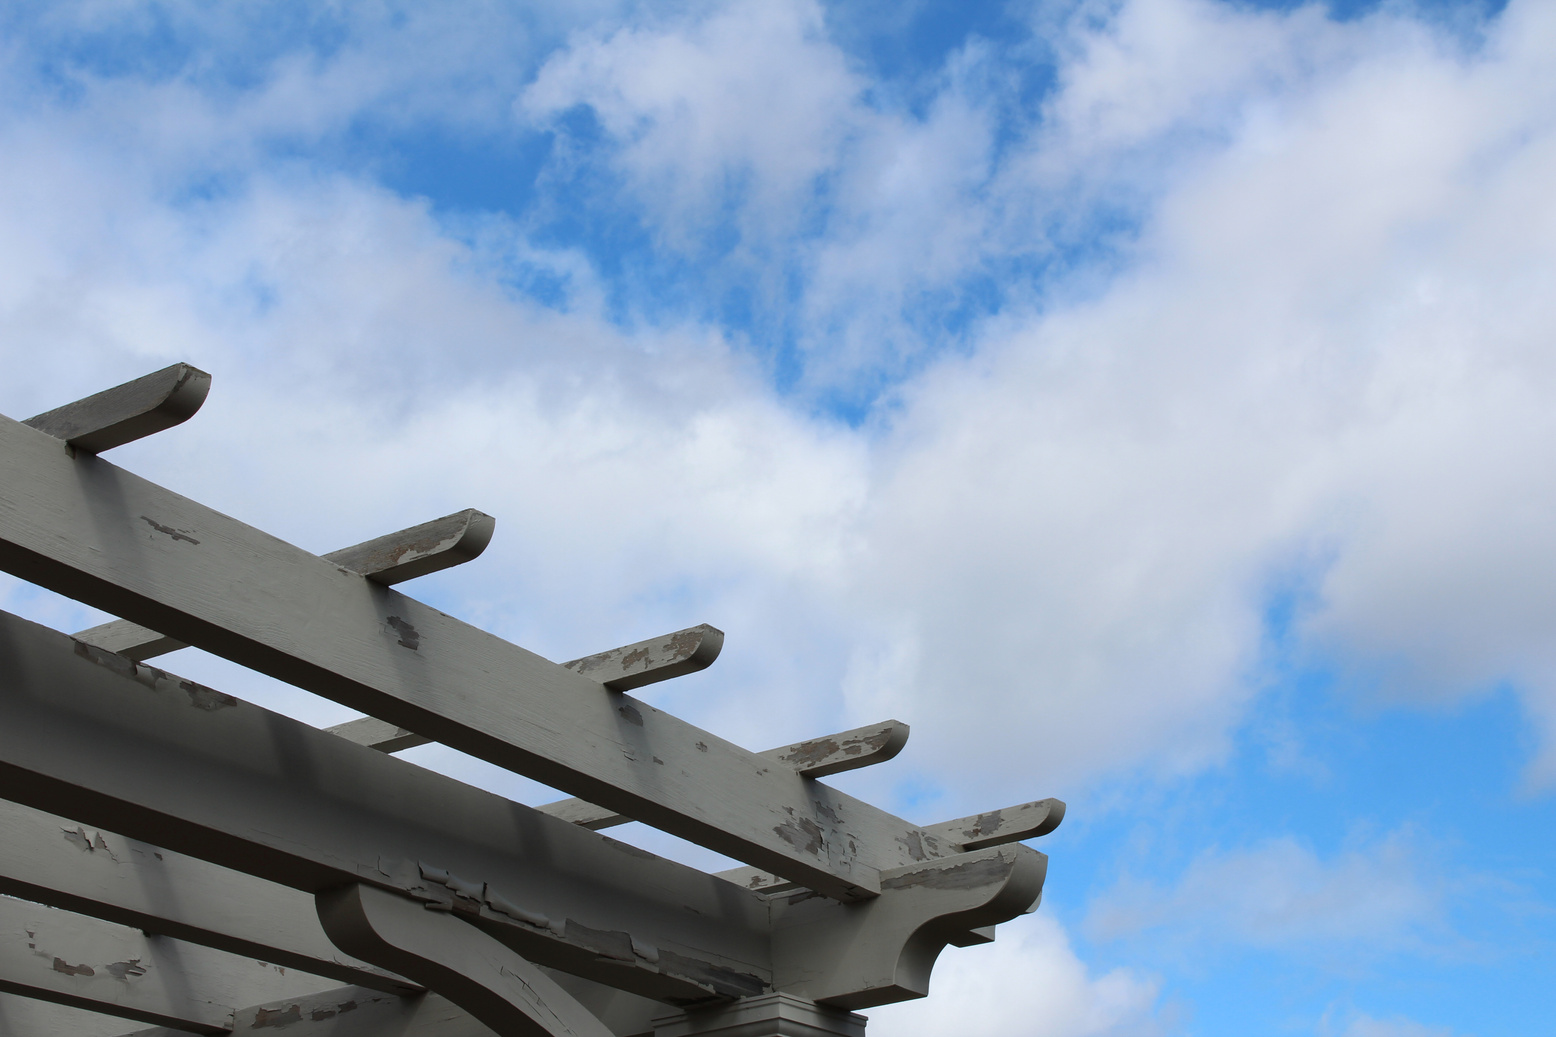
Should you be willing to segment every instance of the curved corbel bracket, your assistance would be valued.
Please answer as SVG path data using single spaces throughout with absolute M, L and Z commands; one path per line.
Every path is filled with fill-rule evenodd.
M 613 1037 L 612 1032 L 543 971 L 503 944 L 451 914 L 426 910 L 420 902 L 373 887 L 356 883 L 316 894 L 317 911 L 326 933 L 341 950 L 412 979 L 447 998 L 498 1033 L 520 1037 Z
M 965 937 L 969 931 L 1005 922 L 1025 912 L 1041 895 L 1048 858 L 1036 850 L 1015 843 L 881 871 L 881 895 L 870 901 L 845 905 L 808 891 L 773 899 L 775 989 L 852 1011 L 927 995 L 932 965 L 944 947 Z

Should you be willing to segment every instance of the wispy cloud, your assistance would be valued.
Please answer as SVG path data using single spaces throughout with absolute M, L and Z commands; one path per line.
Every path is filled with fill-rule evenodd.
M 1092 903 L 1085 925 L 1088 934 L 1099 940 L 1127 939 L 1147 934 L 1168 938 L 1187 953 L 1192 947 L 1256 947 L 1289 952 L 1297 948 L 1352 964 L 1379 954 L 1405 950 L 1430 953 L 1450 949 L 1458 940 L 1447 924 L 1448 882 L 1429 865 L 1434 853 L 1413 832 L 1400 831 L 1372 843 L 1344 850 L 1326 859 L 1291 837 L 1277 838 L 1243 850 L 1205 850 L 1170 884 L 1126 879 Z

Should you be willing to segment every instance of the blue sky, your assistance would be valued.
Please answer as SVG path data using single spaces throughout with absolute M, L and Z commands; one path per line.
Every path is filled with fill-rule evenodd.
M 1556 537 L 1556 291 L 1556 10 L 1541 2 L 1289 4 L 1179 0 L 1025 3 L 162 4 L 127 2 L 10 3 L 0 15 L 0 411 L 20 418 L 180 359 L 216 376 L 208 406 L 189 426 L 115 452 L 119 462 L 318 552 L 471 505 L 498 516 L 498 537 L 480 562 L 419 582 L 420 596 L 552 658 L 569 658 L 707 620 L 730 634 L 715 668 L 654 689 L 652 701 L 754 749 L 893 716 L 914 725 L 901 758 L 838 780 L 924 823 L 1053 794 L 1068 800 L 1041 912 L 1004 927 L 996 944 L 944 954 L 930 999 L 872 1013 L 876 1037 L 1310 1034 L 1316 1037 L 1493 1037 L 1547 1028 L 1556 907 Z M 186 650 L 168 666 L 320 724 L 345 719 L 339 709 Z M 532 802 L 546 791 L 430 746 L 412 758 Z M 3 606 L 71 630 L 95 615 L 9 581 Z M 642 831 L 645 846 L 712 861 Z

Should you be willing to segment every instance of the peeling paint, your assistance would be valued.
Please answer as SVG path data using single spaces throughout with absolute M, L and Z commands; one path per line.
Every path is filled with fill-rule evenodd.
M 739 971 L 730 967 L 715 965 L 666 950 L 660 950 L 658 966 L 661 973 L 690 981 L 723 997 L 744 997 L 760 995 L 769 989 L 769 985 L 756 975 Z
M 52 970 L 70 976 L 82 976 L 91 977 L 95 975 L 95 970 L 90 966 L 85 964 L 77 965 L 71 965 L 59 957 L 53 957 Z
M 664 646 L 669 652 L 674 660 L 687 658 L 697 651 L 703 639 L 703 632 L 694 628 L 675 634 Z
M 839 752 L 840 748 L 838 742 L 831 738 L 820 738 L 797 744 L 787 753 L 780 757 L 781 761 L 793 765 L 798 769 L 813 767 Z
M 257 1009 L 254 1021 L 250 1025 L 250 1029 L 271 1028 L 279 1028 L 302 1021 L 301 1009 L 299 1004 L 293 1004 L 283 1008 L 270 1009 L 262 1008 Z
M 126 980 L 131 977 L 137 977 L 145 975 L 148 970 L 140 964 L 140 958 L 111 963 L 104 967 L 115 979 Z
M 357 1009 L 359 1004 L 354 1000 L 346 1000 L 331 1008 L 317 1008 L 310 1011 L 310 1019 L 316 1022 L 323 1021 Z
M 972 827 L 964 830 L 962 834 L 969 839 L 996 833 L 1004 825 L 1003 810 L 996 810 L 991 812 L 979 815 L 974 819 Z
M 630 704 L 624 704 L 617 709 L 618 714 L 631 723 L 638 727 L 642 727 L 644 723 L 642 715 L 640 711 Z
M 143 514 L 141 518 L 156 531 L 168 536 L 175 541 L 183 541 L 197 545 L 201 542 L 189 535 L 189 531 L 176 529 L 158 522 Z
M 897 841 L 904 847 L 910 858 L 916 861 L 922 861 L 928 859 L 929 855 L 925 851 L 922 835 L 917 831 L 911 831 L 904 837 L 898 837 Z
M 188 694 L 192 706 L 211 713 L 224 708 L 236 707 L 239 703 L 238 699 L 230 695 L 187 681 L 181 681 L 179 687 Z
M 491 909 L 516 920 L 538 928 L 547 928 L 550 920 L 543 914 L 519 907 L 493 891 L 488 884 L 485 896 L 485 902 Z
M 421 637 L 412 624 L 400 617 L 391 615 L 386 619 L 387 624 L 398 636 L 398 644 L 414 651 L 419 649 L 419 644 Z
M 796 849 L 805 854 L 814 855 L 818 854 L 824 843 L 824 834 L 819 826 L 808 817 L 796 820 L 787 821 L 773 829 L 777 835 Z
M 652 665 L 650 652 L 645 648 L 640 648 L 626 654 L 620 661 L 620 668 L 624 671 L 630 670 L 632 667 L 642 664 Z
M 630 962 L 636 960 L 631 935 L 623 931 L 599 930 L 585 926 L 570 918 L 565 921 L 564 934 L 566 940 L 601 957 L 613 960 Z
M 882 890 L 915 888 L 965 890 L 1002 881 L 1011 870 L 1011 863 L 1000 857 L 991 857 L 985 859 L 944 867 L 927 868 L 882 879 L 881 886 Z

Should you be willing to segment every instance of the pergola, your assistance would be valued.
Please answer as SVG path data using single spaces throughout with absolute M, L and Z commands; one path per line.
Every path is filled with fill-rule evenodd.
M 183 422 L 204 403 L 210 376 L 182 363 L 22 422 L 0 417 L 0 569 L 122 618 L 70 636 L 0 612 L 0 992 L 0 1032 L 8 1036 L 285 1030 L 287 1037 L 347 1037 L 863 1035 L 863 1008 L 924 996 L 939 952 L 994 939 L 993 927 L 1036 907 L 1047 857 L 1019 842 L 1055 829 L 1065 806 L 1053 798 L 933 825 L 916 825 L 827 785 L 825 776 L 891 759 L 906 743 L 907 725 L 892 721 L 761 752 L 746 750 L 633 697 L 632 690 L 709 666 L 724 636 L 706 624 L 559 665 L 449 616 L 396 590 L 398 583 L 478 557 L 493 533 L 493 519 L 470 510 L 319 557 L 108 463 L 101 452 Z M 367 714 L 324 731 L 150 666 L 146 661 L 188 644 Z M 517 803 L 390 755 L 433 740 L 578 797 L 537 806 Z M 746 863 L 712 875 L 612 839 L 599 830 L 635 819 Z

